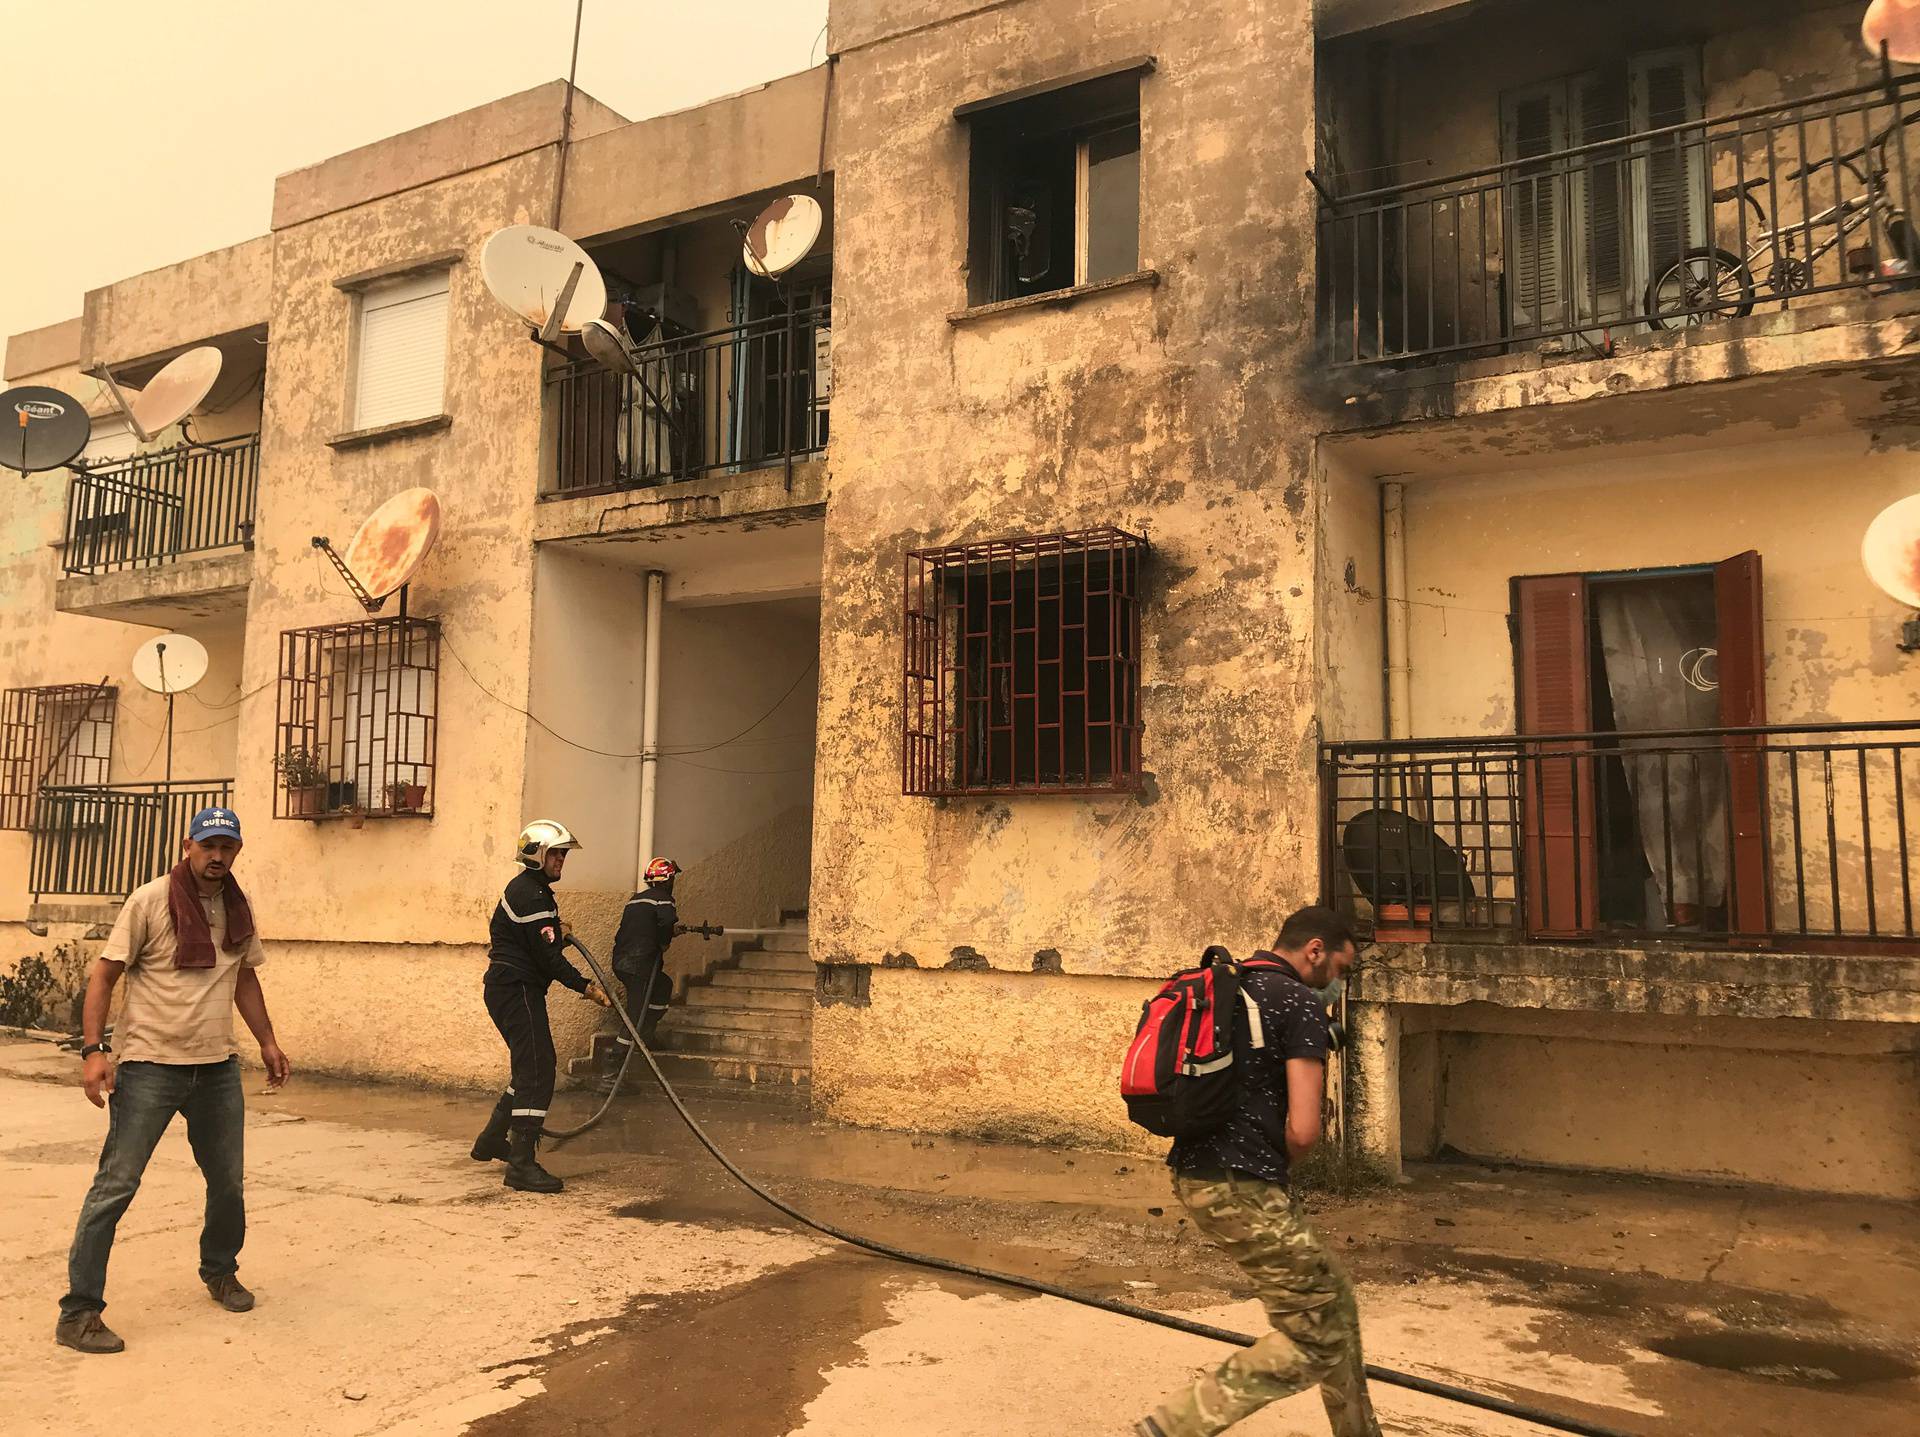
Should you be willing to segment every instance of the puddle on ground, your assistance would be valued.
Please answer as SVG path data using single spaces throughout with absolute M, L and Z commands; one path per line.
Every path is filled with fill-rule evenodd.
M 1851 1386 L 1913 1377 L 1917 1371 L 1911 1363 L 1880 1349 L 1800 1338 L 1778 1333 L 1731 1330 L 1717 1332 L 1681 1334 L 1649 1342 L 1648 1348 L 1670 1358 L 1794 1386 L 1811 1387 Z

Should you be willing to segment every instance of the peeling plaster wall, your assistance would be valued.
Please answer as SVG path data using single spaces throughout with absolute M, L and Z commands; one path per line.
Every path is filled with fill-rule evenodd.
M 264 421 L 263 474 L 247 667 L 248 688 L 268 684 L 264 700 L 243 710 L 237 800 L 244 813 L 271 812 L 275 737 L 271 687 L 281 630 L 363 617 L 334 574 L 313 557 L 309 535 L 345 537 L 376 504 L 403 488 L 425 484 L 438 492 L 445 512 L 441 541 L 411 586 L 410 613 L 442 620 L 444 638 L 438 699 L 438 761 L 431 821 L 370 821 L 358 831 L 338 822 L 268 821 L 248 843 L 262 933 L 270 941 L 330 944 L 351 933 L 368 961 L 392 944 L 396 959 L 431 966 L 447 944 L 472 957 L 498 892 L 513 872 L 513 842 L 521 824 L 527 722 L 508 705 L 528 706 L 533 548 L 530 539 L 539 449 L 539 354 L 485 291 L 476 260 L 480 244 L 501 225 L 534 220 L 552 183 L 551 154 L 542 150 L 276 232 L 274 346 Z M 346 364 L 353 305 L 334 280 L 443 253 L 461 254 L 451 271 L 445 407 L 451 427 L 350 447 L 330 448 L 328 438 L 348 429 Z M 331 1068 L 361 1060 L 349 1031 L 331 1052 L 329 1029 L 316 1027 L 308 1063 Z M 451 963 L 447 977 L 480 1022 L 477 962 Z M 488 1055 L 499 1042 L 488 1028 L 481 1047 Z
M 1381 482 L 1325 445 L 1317 452 L 1321 467 L 1318 587 L 1322 608 L 1320 619 L 1319 702 L 1323 737 L 1329 740 L 1375 738 L 1385 736 L 1385 683 L 1382 614 L 1385 588 L 1382 555 Z
M 1428 1157 L 1444 1146 L 1476 1157 L 1686 1178 L 1761 1183 L 1796 1189 L 1910 1199 L 1920 1195 L 1920 1026 L 1549 1013 L 1474 1005 L 1466 1008 L 1401 1007 L 1403 1148 L 1408 1157 Z
M 1308 8 L 1215 3 L 1063 5 L 1009 5 L 849 55 L 840 64 L 839 272 L 856 278 L 886 272 L 885 286 L 851 283 L 837 319 L 833 483 L 828 519 L 813 917 L 816 959 L 872 962 L 891 950 L 941 955 L 971 945 L 996 967 L 1027 968 L 1037 950 L 1058 950 L 1068 971 L 1157 973 L 1208 936 L 1243 945 L 1269 937 L 1276 910 L 1313 885 L 1311 761 L 1305 746 L 1313 621 L 1309 425 L 1288 385 L 1310 307 L 1310 211 L 1293 180 L 1310 153 Z M 1143 619 L 1146 794 L 1138 798 L 970 800 L 943 808 L 899 794 L 900 564 L 910 547 L 1106 523 L 1148 530 L 1153 541 Z M 942 317 L 965 304 L 967 131 L 949 113 L 955 104 L 1146 51 L 1160 64 L 1143 82 L 1143 264 L 1164 270 L 1162 284 L 948 326 Z M 1298 95 L 1293 123 L 1275 100 Z
M 1117 1096 L 1120 1061 L 1143 1003 L 1159 985 L 1134 979 L 879 967 L 870 972 L 870 1006 L 816 1007 L 813 1038 L 814 1100 L 843 1122 L 1018 1141 L 1104 1147 L 1160 1155 L 1165 1144 L 1129 1123 Z M 1045 1029 L 1045 1042 L 1033 1042 L 1035 1029 Z

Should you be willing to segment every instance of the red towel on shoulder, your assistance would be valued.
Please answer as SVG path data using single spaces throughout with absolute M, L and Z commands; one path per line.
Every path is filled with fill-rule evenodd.
M 181 969 L 201 969 L 215 967 L 216 957 L 209 922 L 187 861 L 184 857 L 171 869 L 169 877 L 169 906 L 176 937 L 175 967 Z M 229 952 L 244 950 L 254 937 L 254 926 L 249 903 L 232 875 L 223 878 L 223 895 L 226 915 L 225 946 Z

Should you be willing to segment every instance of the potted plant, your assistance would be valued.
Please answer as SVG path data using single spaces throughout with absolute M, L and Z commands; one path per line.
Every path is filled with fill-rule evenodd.
M 426 792 L 425 785 L 408 783 L 396 778 L 385 786 L 388 809 L 398 812 L 418 812 L 424 807 Z
M 274 762 L 287 796 L 287 817 L 314 817 L 324 812 L 327 789 L 327 776 L 324 763 L 313 749 L 296 744 L 277 755 Z

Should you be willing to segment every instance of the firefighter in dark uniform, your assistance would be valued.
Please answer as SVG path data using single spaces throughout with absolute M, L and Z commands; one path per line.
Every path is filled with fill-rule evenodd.
M 506 1160 L 505 1187 L 536 1193 L 558 1193 L 564 1184 L 537 1164 L 538 1139 L 555 1086 L 556 1060 L 546 1005 L 547 988 L 556 981 L 606 1007 L 611 1002 L 598 983 L 583 977 L 565 957 L 563 943 L 567 931 L 560 918 L 552 884 L 560 878 L 568 852 L 580 846 L 564 825 L 538 819 L 522 830 L 518 846 L 519 872 L 509 882 L 491 917 L 489 965 L 482 983 L 486 1008 L 509 1049 L 511 1081 L 472 1150 L 474 1161 Z
M 654 1031 L 670 1002 L 673 984 L 663 965 L 667 949 L 679 928 L 672 888 L 680 867 L 668 858 L 655 857 L 643 872 L 645 887 L 626 903 L 613 946 L 613 967 L 625 990 L 625 1009 L 644 1042 L 651 1044 Z M 624 1032 L 618 1036 L 619 1048 L 613 1062 L 613 1071 L 619 1071 L 632 1044 Z

